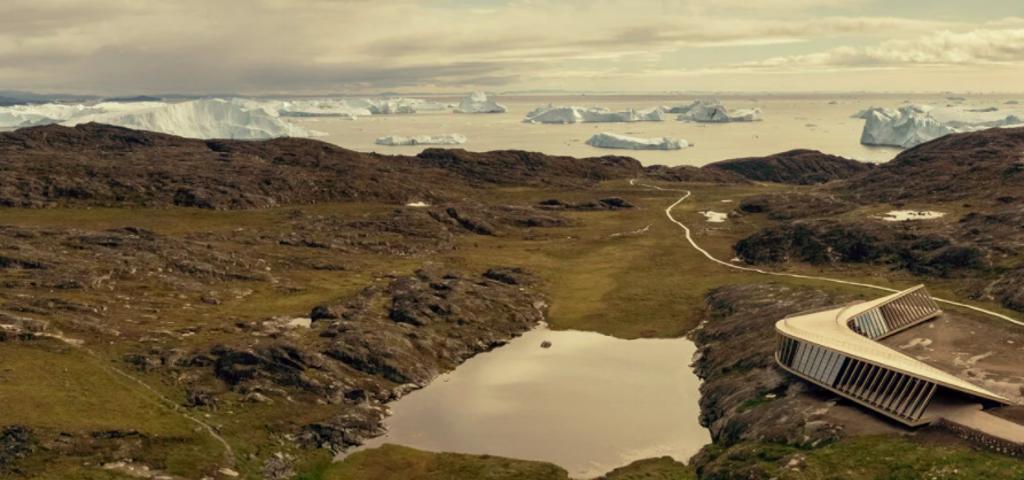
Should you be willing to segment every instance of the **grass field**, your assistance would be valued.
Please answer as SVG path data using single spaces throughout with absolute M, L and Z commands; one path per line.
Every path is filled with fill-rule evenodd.
M 523 205 L 554 197 L 571 202 L 619 195 L 637 206 L 633 209 L 605 212 L 567 212 L 573 226 L 531 229 L 526 233 L 493 237 L 462 234 L 455 249 L 434 255 L 406 256 L 293 248 L 270 243 L 242 244 L 232 238 L 233 232 L 281 233 L 294 212 L 365 219 L 396 207 L 376 204 L 332 204 L 236 212 L 218 212 L 189 209 L 87 209 L 3 210 L 0 223 L 19 226 L 92 230 L 136 226 L 177 238 L 207 233 L 212 250 L 258 256 L 274 266 L 272 282 L 226 281 L 215 286 L 219 292 L 248 291 L 244 296 L 226 295 L 219 305 L 201 303 L 196 292 L 165 292 L 134 285 L 152 299 L 153 312 L 113 308 L 105 317 L 124 334 L 117 341 L 80 331 L 98 357 L 48 341 L 33 343 L 0 343 L 0 425 L 18 424 L 40 429 L 85 433 L 101 430 L 138 430 L 148 437 L 140 459 L 173 474 L 193 477 L 208 473 L 222 460 L 223 450 L 214 440 L 159 403 L 152 394 L 109 372 L 107 365 L 123 366 L 123 355 L 138 350 L 138 340 L 159 331 L 202 325 L 204 329 L 181 344 L 184 349 L 202 349 L 224 340 L 234 322 L 306 314 L 314 304 L 343 300 L 388 274 L 408 274 L 429 261 L 456 270 L 479 272 L 494 266 L 520 266 L 536 275 L 550 305 L 548 321 L 553 329 L 589 330 L 624 338 L 682 336 L 703 320 L 705 293 L 716 286 L 767 281 L 784 282 L 873 297 L 876 291 L 816 281 L 773 277 L 731 270 L 708 261 L 685 242 L 681 229 L 667 220 L 663 210 L 682 194 L 641 189 L 620 181 L 604 184 L 592 191 L 505 189 L 493 191 L 487 202 Z M 328 465 L 322 453 L 280 447 L 301 456 L 299 464 L 307 479 L 564 478 L 565 470 L 546 464 L 488 457 L 428 453 L 392 446 L 360 453 L 339 464 Z M 264 425 L 285 429 L 330 414 L 330 405 L 238 404 L 234 408 L 203 412 L 238 452 L 242 476 L 258 477 L 262 460 L 279 448 L 266 448 L 277 440 Z M 762 227 L 767 220 L 750 216 L 731 218 L 724 224 L 707 223 L 699 210 L 730 211 L 744 196 L 797 187 L 692 185 L 693 196 L 674 210 L 674 216 L 692 227 L 697 242 L 721 259 L 733 258 L 732 244 Z M 914 448 L 909 455 L 885 453 L 882 449 L 917 445 L 907 440 L 877 439 L 863 443 L 843 443 L 810 452 L 803 472 L 778 472 L 784 478 L 919 478 L 879 476 L 883 470 L 861 470 L 851 461 L 864 451 L 887 458 L 893 473 L 924 467 L 941 479 L 942 457 Z M 900 288 L 921 282 L 908 274 L 870 265 L 817 267 L 798 265 L 788 267 L 792 272 L 830 276 Z M 40 478 L 117 478 L 112 474 L 72 460 L 41 457 L 47 461 L 31 466 Z M 693 473 L 674 462 L 651 460 L 618 472 L 608 478 L 687 479 Z M 982 476 L 1015 471 L 1001 457 L 960 450 L 945 452 Z M 145 382 L 174 401 L 184 401 L 181 387 L 158 374 L 137 373 Z M 110 291 L 74 290 L 44 294 L 88 304 L 109 302 Z M 957 297 L 960 286 L 955 279 L 928 279 L 928 288 L 937 296 Z M 326 259 L 346 265 L 344 270 L 319 270 L 305 267 L 297 260 Z M 41 295 L 40 291 L 8 289 L 7 298 Z M 828 471 L 850 471 L 852 476 L 828 477 Z M 996 304 L 983 307 L 1003 311 Z

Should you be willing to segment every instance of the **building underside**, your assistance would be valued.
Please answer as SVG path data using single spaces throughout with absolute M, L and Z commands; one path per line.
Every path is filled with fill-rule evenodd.
M 988 390 L 894 350 L 877 341 L 938 316 L 943 313 L 922 285 L 872 301 L 783 319 L 776 323 L 776 329 L 779 337 L 775 357 L 780 366 L 791 373 L 876 412 L 909 426 L 925 425 L 950 416 L 957 405 L 973 405 L 974 409 L 991 406 L 1013 404 L 1010 400 Z M 1011 423 L 1010 430 L 1016 425 L 1024 436 L 1024 427 Z

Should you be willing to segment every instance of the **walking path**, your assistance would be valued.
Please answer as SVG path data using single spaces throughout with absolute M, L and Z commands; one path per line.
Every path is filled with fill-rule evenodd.
M 665 209 L 665 214 L 669 220 L 684 230 L 686 241 L 696 250 L 709 260 L 713 262 L 732 269 L 766 275 L 814 280 L 861 287 L 894 293 L 900 291 L 889 287 L 828 277 L 771 271 L 758 268 L 739 265 L 716 258 L 694 241 L 691 231 L 687 226 L 675 218 L 672 214 L 672 210 L 692 195 L 691 190 L 665 188 L 655 185 L 639 183 L 634 179 L 630 179 L 630 186 L 640 186 L 661 191 L 670 191 L 681 192 L 685 194 Z M 1024 322 L 1000 313 L 948 299 L 933 297 L 935 301 L 968 309 L 1009 322 L 1024 327 Z

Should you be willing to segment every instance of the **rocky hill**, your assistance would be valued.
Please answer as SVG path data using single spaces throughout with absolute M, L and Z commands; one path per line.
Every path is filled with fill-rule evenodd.
M 947 135 L 902 152 L 889 162 L 853 179 L 840 189 L 843 193 L 862 202 L 887 202 L 911 200 L 929 200 L 942 201 L 971 198 L 991 199 L 1009 203 L 1024 200 L 1024 128 L 994 128 L 976 132 Z
M 702 170 L 712 170 L 732 172 L 750 180 L 780 183 L 799 184 L 810 184 L 823 183 L 833 180 L 849 178 L 871 170 L 873 165 L 814 150 L 796 149 L 767 156 L 730 159 L 712 163 L 704 166 Z
M 125 206 L 180 206 L 219 209 L 240 209 L 354 200 L 396 202 L 415 200 L 439 201 L 457 197 L 468 189 L 490 185 L 538 186 L 543 185 L 585 187 L 602 180 L 634 177 L 643 170 L 639 162 L 628 157 L 573 158 L 518 151 L 475 153 L 458 150 L 429 149 L 417 157 L 380 155 L 356 152 L 319 141 L 286 137 L 267 141 L 197 140 L 100 124 L 84 124 L 72 128 L 54 125 L 29 128 L 0 134 L 0 206 L 33 207 L 60 204 Z
M 421 165 L 433 167 L 454 173 L 474 184 L 513 185 L 544 185 L 567 186 L 578 185 L 582 182 L 588 182 L 637 177 L 644 169 L 639 161 L 629 157 L 617 156 L 607 156 L 591 158 L 579 158 L 564 156 L 553 156 L 535 152 L 508 150 L 485 152 L 471 152 L 461 149 L 446 149 L 430 148 L 415 156 Z

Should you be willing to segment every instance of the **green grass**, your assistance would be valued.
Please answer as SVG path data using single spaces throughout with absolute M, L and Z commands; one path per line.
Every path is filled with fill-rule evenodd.
M 602 478 L 606 480 L 696 480 L 696 475 L 690 467 L 669 457 L 654 458 L 636 461 L 626 466 L 613 470 Z
M 1024 479 L 1024 462 L 1014 458 L 977 450 L 958 444 L 920 443 L 904 437 L 884 436 L 869 436 L 845 439 L 820 448 L 808 450 L 776 444 L 755 442 L 742 443 L 727 449 L 714 449 L 712 466 L 703 472 L 701 478 L 777 478 L 781 480 L 971 480 Z M 790 468 L 789 463 L 797 459 Z
M 685 242 L 682 230 L 665 218 L 664 209 L 682 194 L 643 190 L 613 181 L 589 191 L 507 189 L 490 191 L 491 201 L 523 205 L 550 198 L 579 202 L 616 194 L 638 206 L 624 211 L 566 213 L 576 224 L 560 228 L 540 228 L 499 237 L 460 235 L 455 251 L 409 258 L 375 254 L 329 251 L 266 244 L 241 246 L 228 235 L 212 245 L 230 252 L 244 248 L 284 267 L 273 270 L 277 282 L 229 282 L 212 287 L 224 293 L 233 288 L 254 290 L 241 300 L 224 294 L 221 305 L 202 305 L 196 292 L 159 292 L 144 284 L 132 286 L 163 299 L 157 320 L 118 324 L 120 314 L 136 319 L 134 310 L 107 314 L 127 340 L 154 330 L 203 324 L 207 327 L 187 341 L 186 349 L 202 349 L 225 338 L 233 322 L 307 313 L 314 304 L 346 299 L 386 273 L 406 274 L 428 261 L 474 273 L 498 265 L 521 266 L 536 274 L 550 303 L 549 322 L 554 329 L 590 330 L 623 338 L 682 336 L 704 319 L 704 296 L 711 288 L 730 284 L 775 281 L 874 298 L 877 291 L 822 282 L 737 272 L 708 261 Z M 0 424 L 26 424 L 35 428 L 80 432 L 134 428 L 154 438 L 138 458 L 179 475 L 197 477 L 222 458 L 219 445 L 152 399 L 152 395 L 104 370 L 102 362 L 119 363 L 125 353 L 138 350 L 138 344 L 128 341 L 89 343 L 101 358 L 40 342 L 32 344 L 0 343 Z M 917 478 L 884 473 L 947 468 L 936 450 L 974 473 L 994 472 L 984 479 L 1009 478 L 1005 458 L 955 447 L 929 448 L 906 439 L 848 440 L 807 453 L 776 445 L 748 446 L 759 453 L 737 447 L 722 455 L 736 455 L 734 467 L 769 468 L 785 455 L 807 454 L 807 466 L 802 472 L 776 471 L 783 478 Z M 228 233 L 240 228 L 271 235 L 282 232 L 293 211 L 357 218 L 379 214 L 395 207 L 375 204 L 328 204 L 237 212 L 218 212 L 190 209 L 4 209 L 2 224 L 40 227 L 67 227 L 93 230 L 134 225 L 174 237 L 200 232 Z M 355 454 L 341 464 L 332 464 L 319 452 L 286 449 L 300 457 L 305 479 L 364 478 L 396 479 L 429 478 L 564 478 L 564 471 L 549 464 L 480 456 L 430 453 L 390 446 Z M 238 405 L 208 413 L 238 452 L 243 476 L 257 477 L 262 459 L 273 453 L 271 429 L 285 430 L 332 415 L 334 407 L 306 404 L 299 408 L 283 403 Z M 708 224 L 699 210 L 729 211 L 745 196 L 794 187 L 749 186 L 692 186 L 693 196 L 674 210 L 674 216 L 693 228 L 696 241 L 720 259 L 733 258 L 732 244 L 770 223 L 763 215 L 732 218 L 724 224 Z M 922 279 L 874 265 L 792 266 L 791 272 L 839 277 L 898 288 L 920 283 Z M 613 472 L 608 478 L 689 479 L 689 472 L 674 461 L 653 458 Z M 118 478 L 112 474 L 83 466 L 81 461 L 46 457 L 51 462 L 36 466 L 39 478 Z M 101 305 L 110 292 L 85 290 L 47 293 L 68 300 Z M 158 374 L 135 373 L 170 398 L 182 397 L 182 389 Z M 928 279 L 932 294 L 957 298 L 957 280 Z M 344 272 L 303 268 L 298 260 L 325 259 L 349 266 Z M 857 466 L 851 459 L 867 460 L 868 453 L 885 458 L 880 467 Z M 753 408 L 767 399 L 756 398 L 743 408 Z M 613 236 L 649 227 L 643 234 Z M 35 289 L 7 293 L 37 295 Z M 985 308 L 1006 311 L 987 303 Z
M 49 341 L 42 341 L 31 344 L 0 343 L 0 425 L 24 425 L 42 432 L 65 432 L 75 435 L 88 435 L 91 431 L 139 431 L 146 439 L 137 458 L 175 474 L 194 476 L 207 471 L 223 459 L 223 447 L 203 432 L 195 432 L 196 425 L 176 414 L 149 392 L 102 367 L 103 360 L 91 356 L 80 350 L 55 344 Z M 54 468 L 48 460 L 42 467 L 46 470 Z
M 438 480 L 460 479 L 515 480 L 521 479 L 540 480 L 568 480 L 568 474 L 564 469 L 548 463 L 518 460 L 486 455 L 472 455 L 448 453 L 432 453 L 394 445 L 385 445 L 374 449 L 354 453 L 341 462 L 322 466 L 300 476 L 300 480 Z

